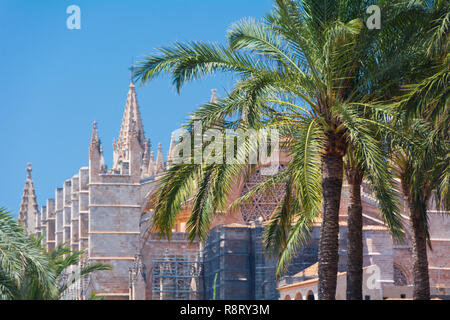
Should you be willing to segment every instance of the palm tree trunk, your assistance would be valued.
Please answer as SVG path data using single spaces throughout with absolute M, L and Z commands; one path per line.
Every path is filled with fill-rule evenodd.
M 332 154 L 325 154 L 322 158 L 322 183 L 323 201 L 322 224 L 320 232 L 318 270 L 319 275 L 318 290 L 318 296 L 320 300 L 335 300 L 336 288 L 339 254 L 338 256 L 339 212 L 343 174 L 343 156 L 334 153 Z
M 363 264 L 363 240 L 362 233 L 363 223 L 361 197 L 361 186 L 363 174 L 359 168 L 347 167 L 346 172 L 347 180 L 349 184 L 348 224 L 347 237 L 347 265 L 346 292 L 347 300 L 362 300 Z
M 413 300 L 430 300 L 430 288 L 428 268 L 427 249 L 427 242 L 425 228 L 424 224 L 421 218 L 420 211 L 415 208 L 413 203 L 410 200 L 409 205 L 410 217 L 412 229 L 413 259 Z

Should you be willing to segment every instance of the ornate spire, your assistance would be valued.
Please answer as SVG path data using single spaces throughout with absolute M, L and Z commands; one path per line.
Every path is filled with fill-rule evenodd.
M 162 151 L 162 146 L 160 142 L 158 145 L 158 150 L 156 162 L 156 170 L 155 174 L 158 174 L 163 172 L 164 170 L 164 163 Z
M 167 157 L 167 166 L 170 166 L 173 160 L 174 156 L 175 140 L 175 134 L 173 131 L 172 133 L 169 148 L 169 149 Z
M 150 149 L 151 143 L 149 138 L 145 143 L 145 148 L 144 153 L 142 158 L 141 171 L 142 178 L 146 178 L 150 176 L 151 176 L 149 172 L 150 154 Z
M 31 173 L 32 171 L 32 163 L 27 163 L 27 169 L 26 167 L 27 175 L 27 181 L 28 179 L 32 181 Z
M 135 86 L 131 80 L 130 84 L 125 109 L 123 115 L 121 127 L 118 140 L 116 142 L 116 146 L 114 150 L 114 157 L 115 161 L 114 165 L 114 169 L 118 169 L 120 161 L 129 161 L 129 147 L 131 139 L 131 134 L 135 131 L 137 135 L 138 143 L 144 151 L 146 139 L 145 136 L 140 112 L 135 91 Z
M 148 168 L 149 162 L 150 152 L 150 148 L 151 142 L 150 144 L 150 139 L 149 139 L 145 141 L 145 146 L 143 158 L 143 163 L 142 163 L 144 168 Z
M 93 126 L 91 138 L 91 144 L 99 144 L 99 139 L 97 129 L 97 123 L 95 120 L 93 123 Z
M 155 175 L 155 168 L 156 170 L 154 159 L 154 154 L 153 150 L 150 154 L 149 164 L 148 169 L 148 173 L 149 177 L 151 177 Z
M 212 88 L 211 93 L 210 103 L 218 103 L 217 93 L 217 89 L 213 89 Z M 211 126 L 211 128 L 219 129 L 223 128 L 223 118 L 224 120 L 223 116 L 221 119 L 216 122 L 216 124 Z
M 94 120 L 93 126 L 90 146 L 89 147 L 89 171 L 90 177 L 96 177 L 100 174 L 104 173 L 104 162 L 100 138 L 99 140 L 97 129 L 97 124 Z
M 100 151 L 100 140 L 98 136 L 97 126 L 97 122 L 95 120 L 93 123 L 93 126 L 91 138 L 90 148 L 92 151 L 96 150 Z
M 31 175 L 32 170 L 31 163 L 28 163 L 26 168 L 27 174 L 25 185 L 19 212 L 18 217 L 19 222 L 23 224 L 29 234 L 35 233 L 36 229 L 37 216 L 39 213 L 38 209 L 38 205 L 36 199 L 34 184 Z
M 134 76 L 134 72 L 135 68 L 133 64 L 132 64 L 130 68 L 128 69 L 130 72 L 130 83 L 131 81 L 130 87 L 132 84 L 134 88 L 133 80 Z
M 107 167 L 105 163 L 104 157 L 103 148 L 104 147 L 100 146 L 100 172 L 102 173 L 106 173 L 107 171 Z
M 211 92 L 212 93 L 211 96 L 210 103 L 217 103 L 218 101 L 216 94 L 217 93 L 217 89 L 212 89 Z

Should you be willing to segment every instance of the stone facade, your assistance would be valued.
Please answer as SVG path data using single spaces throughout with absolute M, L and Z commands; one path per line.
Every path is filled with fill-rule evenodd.
M 255 197 L 251 202 L 214 219 L 206 243 L 190 242 L 185 232 L 186 224 L 191 212 L 189 204 L 185 206 L 177 221 L 171 241 L 149 231 L 153 209 L 150 200 L 160 178 L 171 162 L 171 154 L 175 143 L 172 135 L 166 162 L 159 143 L 155 160 L 150 140 L 145 137 L 134 85 L 130 83 L 129 89 L 118 139 L 114 141 L 113 165 L 110 170 L 106 167 L 96 121 L 94 122 L 88 156 L 89 165 L 78 170 L 56 190 L 54 199 L 48 199 L 39 211 L 31 175 L 31 164 L 27 169 L 27 177 L 18 219 L 30 234 L 44 235 L 43 243 L 49 251 L 61 244 L 66 244 L 73 250 L 87 250 L 82 264 L 101 262 L 112 265 L 113 270 L 96 272 L 79 281 L 64 296 L 68 299 L 84 299 L 93 292 L 108 299 L 246 299 L 278 299 L 283 287 L 314 280 L 317 275 L 312 270 L 317 262 L 320 218 L 313 227 L 308 243 L 300 247 L 287 272 L 287 276 L 277 283 L 275 276 L 276 261 L 264 255 L 262 244 L 263 228 L 282 195 L 282 188 L 278 188 L 269 193 Z M 393 242 L 380 216 L 376 201 L 365 184 L 362 191 L 364 226 L 364 267 L 375 266 L 381 271 L 377 281 L 384 287 L 410 286 L 412 282 L 411 271 L 411 247 L 408 218 L 404 216 L 407 233 L 406 241 L 402 243 Z M 450 287 L 450 218 L 431 209 L 429 219 L 433 249 L 429 251 L 430 278 L 432 286 Z M 339 273 L 346 272 L 346 246 L 348 189 L 344 186 L 340 210 Z M 264 179 L 258 167 L 246 181 L 242 176 L 230 193 L 230 203 Z M 288 162 L 288 156 L 281 152 L 279 170 Z M 305 298 L 316 294 L 313 287 L 299 294 Z M 211 101 L 216 101 L 216 91 L 213 90 Z

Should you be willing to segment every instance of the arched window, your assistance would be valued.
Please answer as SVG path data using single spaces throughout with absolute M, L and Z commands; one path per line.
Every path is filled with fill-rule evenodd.
M 295 296 L 295 300 L 303 300 L 302 295 L 299 291 Z
M 291 297 L 288 295 L 287 294 L 284 298 L 284 300 L 291 300 Z
M 309 290 L 306 295 L 308 301 L 309 300 L 315 300 L 314 294 L 312 290 Z

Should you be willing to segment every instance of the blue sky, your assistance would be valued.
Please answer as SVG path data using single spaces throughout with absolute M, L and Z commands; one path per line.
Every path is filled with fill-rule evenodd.
M 33 162 L 33 177 L 40 207 L 47 198 L 53 197 L 55 188 L 62 186 L 64 180 L 73 176 L 79 168 L 88 164 L 88 148 L 93 120 L 98 122 L 99 134 L 104 146 L 106 163 L 110 166 L 112 161 L 112 142 L 118 135 L 129 84 L 129 69 L 132 60 L 153 52 L 155 48 L 179 41 L 201 40 L 206 41 L 224 41 L 227 29 L 235 22 L 246 17 L 260 18 L 272 8 L 272 0 L 89 0 L 27 0 L 0 0 L 0 102 L 2 135 L 0 141 L 0 207 L 5 207 L 16 214 L 19 208 L 26 174 L 26 162 Z M 163 144 L 163 151 L 167 152 L 171 132 L 180 126 L 190 112 L 209 100 L 212 88 L 217 88 L 219 95 L 232 85 L 231 79 L 224 76 L 216 76 L 185 86 L 180 95 L 176 93 L 168 78 L 157 79 L 144 87 L 137 86 L 137 93 L 147 137 L 151 138 L 154 151 L 159 141 Z M 81 8 L 81 30 L 69 30 L 66 26 L 67 15 L 66 8 L 74 4 Z

